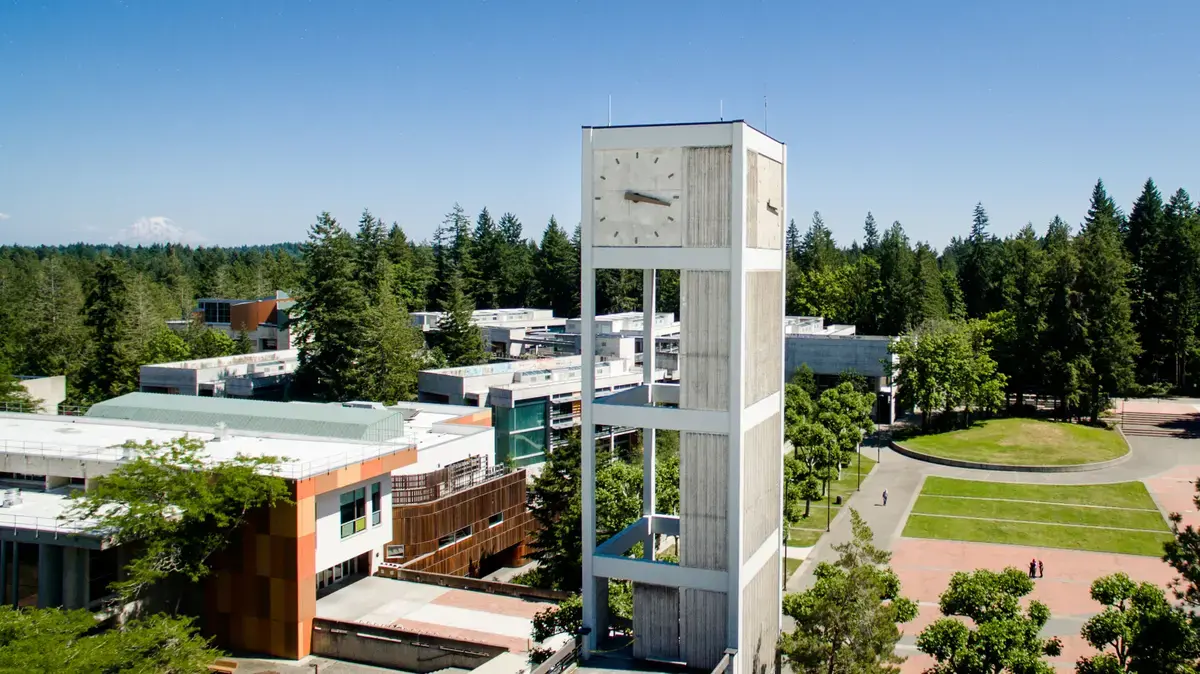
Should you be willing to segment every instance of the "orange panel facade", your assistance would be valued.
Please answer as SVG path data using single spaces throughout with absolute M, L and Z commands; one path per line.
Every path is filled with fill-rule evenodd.
M 268 319 L 277 306 L 278 300 L 274 299 L 267 299 L 235 304 L 230 307 L 230 324 L 232 329 L 252 331 Z
M 311 653 L 311 629 L 316 610 L 316 496 L 415 462 L 417 452 L 411 448 L 314 477 L 290 482 L 292 503 L 254 512 L 229 547 L 212 560 L 215 572 L 208 580 L 205 595 L 204 628 L 222 647 L 260 653 L 288 659 L 299 659 Z

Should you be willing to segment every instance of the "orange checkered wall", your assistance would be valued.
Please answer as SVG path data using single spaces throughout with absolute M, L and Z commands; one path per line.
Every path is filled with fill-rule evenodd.
M 414 448 L 400 451 L 324 474 L 290 483 L 293 503 L 253 513 L 229 547 L 215 558 L 205 597 L 204 628 L 220 646 L 292 659 L 302 658 L 311 652 L 311 630 L 316 611 L 315 526 L 315 497 L 414 463 L 418 457 Z

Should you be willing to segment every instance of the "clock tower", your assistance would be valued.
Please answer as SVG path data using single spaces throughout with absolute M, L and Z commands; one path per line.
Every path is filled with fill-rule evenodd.
M 774 672 L 775 648 L 780 628 L 781 582 L 784 260 L 786 146 L 740 121 L 714 123 L 584 128 L 582 160 L 582 350 L 583 602 L 587 652 L 599 648 L 607 633 L 607 593 L 609 580 L 633 581 L 633 655 L 638 658 L 675 662 L 710 671 L 728 654 L 731 672 Z M 600 397 L 595 396 L 595 346 L 596 270 L 634 269 L 643 271 L 643 383 L 639 387 Z M 643 439 L 643 510 L 641 519 L 620 532 L 597 532 L 595 477 L 597 464 L 611 458 L 595 450 L 595 425 L 640 427 Z M 677 348 L 678 382 L 656 382 L 656 353 L 673 345 L 656 345 L 654 327 L 656 269 L 679 269 L 680 328 Z M 655 429 L 679 431 L 680 473 L 678 513 L 655 506 Z M 678 564 L 655 558 L 654 541 L 661 536 L 678 537 Z M 635 558 L 631 552 L 640 541 L 643 555 Z

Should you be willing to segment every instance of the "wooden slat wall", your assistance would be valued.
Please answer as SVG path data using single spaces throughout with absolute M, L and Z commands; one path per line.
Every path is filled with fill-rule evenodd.
M 430 503 L 393 507 L 393 544 L 405 544 L 405 558 L 390 558 L 385 561 L 401 564 L 409 569 L 466 576 L 473 562 L 477 563 L 481 557 L 497 553 L 515 546 L 520 548 L 516 554 L 523 556 L 525 544 L 534 524 L 526 505 L 525 471 L 519 471 Z M 439 550 L 438 539 L 469 525 L 473 527 L 471 536 L 455 544 Z M 497 512 L 504 512 L 504 522 L 490 529 L 486 521 Z M 415 559 L 428 554 L 424 559 Z

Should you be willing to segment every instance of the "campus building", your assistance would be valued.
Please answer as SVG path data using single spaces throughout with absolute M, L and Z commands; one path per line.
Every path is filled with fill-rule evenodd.
M 143 365 L 139 372 L 139 389 L 143 392 L 191 396 L 245 398 L 272 400 L 283 400 L 298 364 L 299 352 L 295 348 L 281 351 L 263 351 L 246 354 Z
M 491 408 L 495 428 L 495 454 L 497 463 L 524 466 L 544 463 L 548 450 L 565 444 L 569 433 L 581 425 L 581 393 L 584 381 L 581 368 L 581 357 L 577 355 L 512 361 L 475 366 L 426 370 L 418 374 L 419 400 Z M 602 360 L 595 365 L 594 387 L 598 395 L 618 392 L 640 385 L 643 377 L 632 337 L 606 336 L 594 338 Z M 596 440 L 607 440 L 612 447 L 632 440 L 638 429 L 625 426 L 605 426 L 596 430 Z M 660 368 L 654 371 L 660 381 L 674 375 L 671 370 Z
M 472 571 L 519 558 L 530 524 L 524 508 L 524 474 L 494 470 L 489 411 L 418 404 L 396 407 L 254 401 L 136 393 L 97 404 L 84 417 L 0 413 L 0 551 L 1 602 L 16 605 L 98 609 L 111 581 L 121 578 L 129 553 L 87 523 L 68 518 L 70 494 L 136 457 L 128 442 L 168 442 L 185 434 L 204 441 L 206 454 L 216 461 L 242 455 L 283 457 L 277 473 L 287 481 L 293 503 L 254 513 L 231 546 L 213 559 L 214 574 L 207 582 L 201 625 L 223 647 L 294 659 L 309 655 L 318 596 L 337 591 L 345 580 L 371 574 L 387 563 L 431 570 Z M 403 545 L 403 559 L 387 557 Z
M 472 323 L 480 327 L 483 334 L 483 339 L 490 353 L 500 357 L 519 357 L 522 352 L 521 341 L 529 334 L 547 334 L 563 332 L 567 319 L 555 317 L 551 309 L 511 308 L 509 309 L 487 309 L 475 310 L 472 315 Z M 410 314 L 413 325 L 426 333 L 437 331 L 444 312 L 432 311 L 430 312 L 414 312 Z
M 167 322 L 169 328 L 180 332 L 185 331 L 194 320 L 208 327 L 222 331 L 232 339 L 237 339 L 243 331 L 247 333 L 255 351 L 275 351 L 292 349 L 296 344 L 289 313 L 296 303 L 284 291 L 277 291 L 271 296 L 247 300 L 241 299 L 199 298 L 190 320 L 173 320 Z
M 892 423 L 895 417 L 896 392 L 891 380 L 893 367 L 898 366 L 898 358 L 889 352 L 889 347 L 897 338 L 888 336 L 857 335 L 854 325 L 825 325 L 822 317 L 786 317 L 784 342 L 785 378 L 789 379 L 805 364 L 816 376 L 817 388 L 821 390 L 836 385 L 844 373 L 852 373 L 865 378 L 868 389 L 876 394 L 876 402 L 873 415 L 876 423 Z

